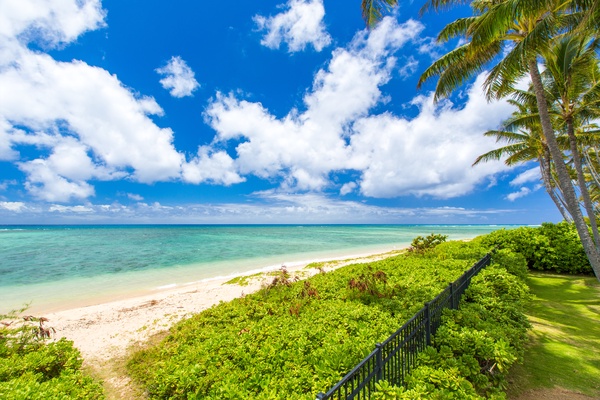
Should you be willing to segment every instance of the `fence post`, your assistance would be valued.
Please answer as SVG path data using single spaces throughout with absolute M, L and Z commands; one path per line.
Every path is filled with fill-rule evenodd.
M 431 343 L 431 325 L 430 306 L 430 302 L 426 302 L 428 303 L 425 303 L 425 318 L 426 340 L 426 344 L 428 347 Z
M 317 395 L 316 400 L 322 400 L 324 399 L 326 395 L 324 393 L 320 392 Z
M 451 305 L 451 309 L 457 309 L 457 304 L 455 297 L 454 282 L 453 282 L 449 284 L 450 288 L 450 296 L 451 300 L 450 305 Z
M 377 371 L 376 378 L 376 382 L 382 380 L 383 378 L 383 372 L 382 351 L 382 347 L 383 347 L 381 343 L 377 343 L 375 346 L 377 351 L 376 356 L 376 365 Z

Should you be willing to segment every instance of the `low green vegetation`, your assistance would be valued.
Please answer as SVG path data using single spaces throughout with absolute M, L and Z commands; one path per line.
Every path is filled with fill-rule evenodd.
M 0 315 L 1 324 L 0 329 L 0 398 L 17 400 L 56 399 L 100 399 L 104 397 L 101 385 L 82 372 L 82 361 L 79 351 L 73 347 L 73 343 L 64 339 L 49 343 L 45 342 L 53 333 L 53 328 L 45 326 L 46 319 L 28 316 L 22 317 L 17 316 L 25 310 L 21 310 L 7 315 Z
M 382 381 L 377 395 L 384 399 L 420 397 L 425 398 L 504 399 L 509 367 L 522 359 L 529 325 L 523 313 L 528 301 L 528 290 L 523 280 L 527 277 L 527 268 L 587 273 L 589 265 L 580 261 L 580 245 L 569 224 L 545 224 L 541 227 L 499 231 L 469 242 L 444 242 L 445 238 L 418 238 L 415 243 L 424 248 L 380 261 L 351 265 L 301 281 L 295 281 L 283 271 L 272 277 L 272 281 L 258 292 L 227 303 L 222 303 L 173 327 L 167 337 L 159 343 L 135 353 L 128 363 L 129 374 L 143 387 L 150 398 L 198 398 L 313 399 L 318 392 L 327 390 L 371 351 L 375 343 L 384 340 L 418 310 L 492 248 L 497 248 L 493 265 L 476 277 L 462 302 L 460 311 L 448 311 L 431 347 L 420 356 L 420 365 L 409 378 L 407 388 L 395 388 Z
M 539 227 L 521 227 L 516 229 L 495 231 L 483 237 L 482 242 L 490 246 L 497 246 L 501 248 L 507 248 L 523 255 L 526 259 L 528 267 L 532 270 L 547 271 L 570 274 L 592 274 L 593 272 L 577 234 L 574 225 L 564 222 L 556 224 L 546 223 Z
M 532 324 L 531 341 L 526 350 L 523 364 L 515 367 L 511 372 L 510 379 L 512 383 L 509 393 L 515 395 L 530 389 L 559 387 L 600 399 L 600 326 L 599 322 L 600 312 L 600 285 L 594 277 L 569 276 L 535 272 L 527 279 L 533 295 L 533 302 L 527 313 Z
M 283 269 L 261 277 L 268 280 L 260 291 L 226 303 L 222 303 L 175 325 L 170 331 L 133 353 L 127 364 L 127 371 L 148 398 L 262 399 L 314 399 L 318 392 L 326 391 L 385 339 L 491 249 L 495 248 L 492 264 L 475 277 L 464 296 L 459 310 L 445 310 L 442 324 L 429 347 L 418 357 L 419 363 L 409 376 L 405 387 L 395 387 L 384 381 L 378 383 L 374 399 L 503 399 L 509 381 L 511 394 L 531 388 L 558 386 L 597 397 L 600 393 L 597 378 L 600 371 L 600 331 L 597 323 L 600 310 L 600 288 L 594 278 L 529 272 L 527 268 L 578 273 L 591 271 L 582 259 L 579 241 L 568 224 L 545 224 L 541 227 L 498 231 L 469 242 L 445 242 L 445 238 L 433 236 L 414 239 L 413 250 L 379 261 L 349 265 L 327 273 L 319 273 L 306 280 L 298 280 Z M 72 398 L 100 399 L 104 397 L 100 384 L 82 372 L 80 353 L 65 339 L 49 343 L 45 340 L 53 333 L 42 318 L 19 318 L 14 314 L 1 317 L 6 324 L 0 326 L 0 397 L 13 399 Z M 526 311 L 534 327 L 528 338 Z M 532 304 L 526 282 L 532 287 L 534 295 Z
M 265 274 L 261 273 L 255 273 L 257 274 L 237 276 L 231 279 L 224 283 L 225 284 L 244 286 L 248 286 L 251 280 L 257 279 L 263 276 Z
M 487 249 L 479 244 L 450 242 L 438 246 L 434 251 L 424 254 L 405 254 L 372 263 L 350 265 L 329 273 L 317 275 L 304 281 L 293 282 L 281 275 L 274 277 L 271 284 L 258 292 L 230 302 L 220 304 L 175 326 L 168 337 L 158 345 L 136 353 L 128 365 L 133 377 L 143 385 L 151 398 L 186 398 L 191 395 L 203 398 L 303 399 L 314 398 L 317 393 L 328 389 L 374 348 L 375 343 L 386 338 L 432 298 L 485 254 Z M 454 253 L 460 258 L 447 256 Z
M 493 259 L 492 264 L 473 279 L 461 302 L 460 310 L 445 310 L 442 324 L 432 341 L 432 345 L 428 347 L 419 355 L 417 367 L 408 377 L 405 387 L 394 387 L 384 381 L 376 384 L 378 391 L 371 397 L 375 400 L 416 399 L 456 399 L 475 400 L 487 398 L 502 400 L 507 383 L 506 377 L 510 367 L 516 362 L 522 360 L 529 326 L 524 312 L 529 300 L 529 290 L 524 281 L 519 277 L 526 273 L 526 265 L 523 257 L 508 250 L 500 250 Z M 508 271 L 519 271 L 516 275 Z

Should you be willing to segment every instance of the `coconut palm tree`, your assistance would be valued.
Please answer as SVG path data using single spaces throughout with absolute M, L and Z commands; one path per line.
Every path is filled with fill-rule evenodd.
M 600 246 L 600 238 L 595 216 L 593 203 L 589 193 L 588 186 L 584 172 L 580 147 L 575 132 L 600 115 L 595 111 L 600 103 L 600 73 L 596 51 L 598 47 L 598 41 L 587 36 L 570 32 L 555 39 L 549 50 L 544 56 L 546 69 L 543 74 L 544 82 L 555 112 L 556 128 L 566 131 L 569 139 L 570 151 L 577 178 L 578 186 L 591 226 L 596 247 Z
M 552 170 L 552 161 L 544 138 L 542 134 L 534 98 L 530 92 L 521 92 L 520 100 L 512 99 L 507 100 L 518 109 L 513 113 L 512 117 L 504 122 L 503 130 L 490 130 L 483 134 L 486 136 L 495 137 L 497 142 L 506 142 L 506 145 L 490 151 L 478 157 L 473 164 L 474 166 L 482 162 L 504 159 L 504 163 L 509 166 L 513 166 L 530 162 L 538 162 L 540 173 L 545 189 L 565 220 L 571 221 L 571 217 L 567 211 L 561 194 L 557 187 L 555 175 Z
M 443 42 L 453 37 L 461 36 L 467 39 L 467 43 L 448 53 L 432 64 L 423 74 L 419 82 L 419 86 L 433 77 L 438 77 L 436 89 L 436 99 L 446 96 L 468 79 L 488 65 L 493 65 L 483 87 L 489 100 L 502 98 L 514 93 L 517 82 L 525 76 L 530 77 L 536 100 L 541 128 L 558 180 L 558 185 L 564 197 L 567 209 L 575 224 L 584 249 L 596 276 L 600 279 L 600 252 L 590 234 L 578 201 L 575 188 L 554 131 L 548 107 L 548 99 L 538 64 L 538 60 L 549 51 L 551 40 L 567 22 L 570 15 L 570 3 L 553 0 L 476 0 L 470 2 L 474 12 L 473 17 L 462 18 L 446 26 L 437 38 Z

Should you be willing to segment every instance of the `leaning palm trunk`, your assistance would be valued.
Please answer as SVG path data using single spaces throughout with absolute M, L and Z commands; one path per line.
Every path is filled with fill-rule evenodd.
M 557 140 L 554 133 L 549 114 L 543 85 L 537 63 L 536 58 L 531 58 L 528 62 L 529 71 L 537 101 L 540 119 L 543 133 L 558 176 L 558 183 L 566 202 L 567 208 L 572 217 L 585 252 L 596 277 L 600 280 L 600 254 L 593 241 L 581 211 L 571 179 L 563 160 L 563 154 L 559 147 Z
M 584 155 L 588 169 L 589 172 L 592 179 L 596 186 L 600 187 L 600 175 L 594 166 L 594 160 L 592 160 L 590 154 L 591 150 L 589 148 L 584 151 Z M 595 162 L 596 164 L 600 164 L 600 159 L 598 159 L 597 153 L 597 149 L 594 149 L 595 157 L 596 158 Z
M 547 192 L 554 203 L 560 212 L 564 220 L 568 222 L 573 221 L 570 215 L 566 209 L 563 202 L 561 198 L 559 198 L 555 192 L 554 186 L 552 183 L 552 178 L 550 170 L 550 160 L 547 159 L 546 155 L 539 158 L 540 168 L 541 173 L 543 182 Z
M 583 170 L 579 149 L 574 131 L 573 119 L 569 119 L 567 122 L 567 132 L 574 165 L 576 170 L 578 183 L 581 195 L 583 199 L 584 205 L 592 230 L 594 242 L 597 249 L 600 245 L 600 239 L 592 201 L 588 189 Z

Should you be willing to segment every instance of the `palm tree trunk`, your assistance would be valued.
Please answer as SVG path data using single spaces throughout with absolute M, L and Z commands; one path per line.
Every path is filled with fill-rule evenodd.
M 572 217 L 587 257 L 598 280 L 600 281 L 600 254 L 592 239 L 578 202 L 572 182 L 563 159 L 563 154 L 559 147 L 551 122 L 547 105 L 547 101 L 536 58 L 531 58 L 528 62 L 529 71 L 536 97 L 542 129 L 551 156 L 558 176 L 559 186 L 567 204 L 568 210 Z
M 540 165 L 540 169 L 542 177 L 543 182 L 547 192 L 553 201 L 560 212 L 564 220 L 568 222 L 572 221 L 571 217 L 565 208 L 563 202 L 558 197 L 555 192 L 552 184 L 550 161 L 548 160 L 546 155 L 539 158 Z
M 585 178 L 582 165 L 581 157 L 574 131 L 574 127 L 572 119 L 567 120 L 567 132 L 574 164 L 577 174 L 579 188 L 583 199 L 586 212 L 589 219 L 592 230 L 594 242 L 597 249 L 600 245 L 600 237 L 592 203 Z

